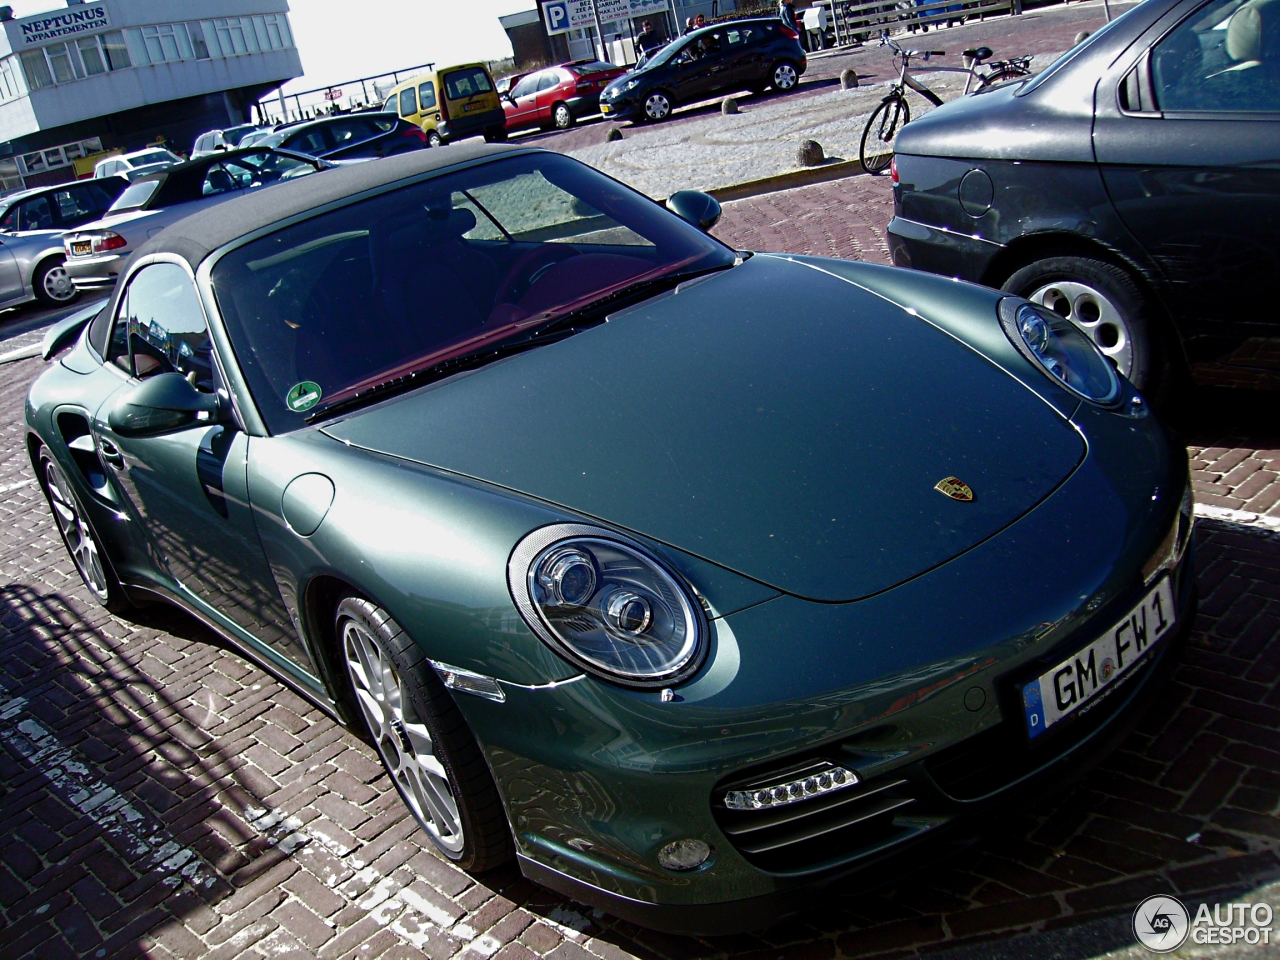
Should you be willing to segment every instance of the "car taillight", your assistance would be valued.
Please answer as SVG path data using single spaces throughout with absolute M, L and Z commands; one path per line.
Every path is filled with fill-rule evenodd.
M 891 158 L 890 171 L 890 177 L 893 184 L 899 184 L 899 175 L 896 160 L 896 155 Z
M 446 100 L 442 95 L 438 102 L 440 114 L 440 119 L 446 122 L 449 118 L 449 114 Z
M 579 95 L 589 94 L 595 85 L 595 81 L 589 81 L 579 80 L 575 87 L 575 93 Z
M 415 137 L 425 144 L 428 141 L 426 135 L 422 128 L 412 124 L 410 127 L 402 131 L 402 137 Z
M 788 38 L 799 40 L 799 33 L 784 23 L 780 27 L 782 34 Z
M 103 253 L 127 247 L 128 241 L 118 234 L 111 232 L 105 232 L 92 238 L 92 248 L 94 253 Z

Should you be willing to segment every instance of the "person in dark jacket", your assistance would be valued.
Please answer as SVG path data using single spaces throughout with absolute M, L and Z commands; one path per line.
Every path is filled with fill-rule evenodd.
M 637 39 L 637 43 L 642 54 L 648 55 L 665 44 L 654 29 L 652 24 L 649 20 L 645 20 L 642 25 L 642 31 Z
M 778 15 L 782 22 L 793 30 L 800 32 L 794 6 L 791 0 L 780 0 L 778 11 Z

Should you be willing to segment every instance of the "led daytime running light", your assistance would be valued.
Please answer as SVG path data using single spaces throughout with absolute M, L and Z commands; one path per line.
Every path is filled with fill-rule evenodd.
M 831 766 L 816 773 L 783 783 L 751 789 L 730 790 L 725 794 L 724 803 L 727 808 L 733 810 L 758 810 L 778 807 L 834 792 L 857 784 L 859 780 L 854 772 L 839 766 Z

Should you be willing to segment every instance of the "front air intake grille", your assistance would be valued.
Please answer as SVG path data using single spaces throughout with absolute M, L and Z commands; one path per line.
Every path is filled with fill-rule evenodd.
M 916 801 L 908 791 L 908 781 L 891 777 L 857 782 L 833 791 L 761 809 L 733 809 L 725 803 L 727 796 L 774 791 L 780 784 L 813 778 L 837 767 L 823 761 L 722 787 L 716 793 L 712 810 L 726 839 L 752 864 L 774 873 L 799 871 L 842 858 L 866 848 L 879 847 L 899 836 L 913 832 L 894 823 L 898 814 Z

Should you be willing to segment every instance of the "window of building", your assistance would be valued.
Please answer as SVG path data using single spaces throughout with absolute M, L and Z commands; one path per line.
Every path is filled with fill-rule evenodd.
M 191 42 L 194 55 L 197 60 L 210 59 L 210 52 L 205 37 L 203 26 L 200 22 L 188 22 L 186 26 Z
M 14 68 L 15 58 L 11 56 L 0 59 L 0 103 L 17 98 L 22 92 L 18 79 L 18 75 Z
M 104 51 L 109 69 L 114 70 L 131 67 L 132 63 L 122 31 L 110 31 L 99 37 Z
M 73 51 L 68 51 L 66 43 L 60 43 L 45 47 L 44 51 L 48 57 L 55 83 L 66 83 L 83 77 L 83 72 L 76 69 L 79 65 L 77 56 L 73 59 Z
M 20 159 L 21 172 L 27 174 L 39 173 L 69 165 L 76 160 L 102 150 L 101 139 L 96 137 L 22 155 Z
M 252 38 L 256 47 L 256 39 L 249 18 L 225 18 L 212 21 L 214 26 L 219 45 L 223 56 L 232 56 L 244 54 L 250 52 L 249 38 Z M 245 27 L 247 23 L 251 29 L 246 34 Z
M 53 85 L 54 80 L 43 50 L 23 52 L 21 58 L 29 89 L 34 90 Z
M 98 37 L 81 38 L 77 43 L 77 46 L 86 76 L 94 76 L 107 72 L 107 66 L 100 47 Z

